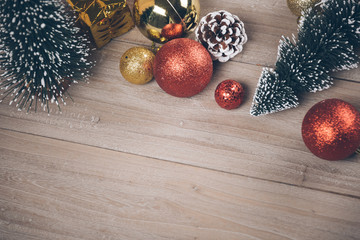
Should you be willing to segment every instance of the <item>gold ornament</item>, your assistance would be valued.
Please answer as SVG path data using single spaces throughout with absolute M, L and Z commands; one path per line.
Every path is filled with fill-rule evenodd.
M 287 4 L 289 8 L 293 14 L 299 17 L 302 16 L 302 11 L 306 10 L 307 9 L 316 6 L 314 5 L 320 2 L 320 0 L 287 0 Z
M 125 79 L 131 83 L 141 85 L 146 83 L 153 79 L 153 64 L 155 57 L 154 53 L 148 49 L 141 47 L 133 47 L 126 51 L 122 56 L 120 62 L 120 71 L 122 75 Z
M 125 0 L 67 0 L 70 6 L 74 9 L 78 16 L 77 21 L 79 21 L 84 28 L 89 29 L 97 47 L 100 48 L 109 42 L 110 40 L 127 32 L 134 27 L 134 23 L 132 19 L 130 10 Z
M 136 0 L 134 4 L 134 13 L 135 23 L 144 36 L 151 40 L 161 44 L 175 38 L 186 37 L 190 32 L 194 31 L 199 21 L 200 7 L 199 0 Z

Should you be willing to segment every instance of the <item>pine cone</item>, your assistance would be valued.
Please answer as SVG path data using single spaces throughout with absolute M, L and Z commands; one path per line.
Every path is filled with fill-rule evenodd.
M 210 13 L 201 19 L 199 25 L 195 31 L 196 40 L 202 44 L 207 48 L 211 55 L 214 60 L 218 60 L 221 62 L 227 62 L 231 58 L 232 58 L 242 51 L 244 45 L 247 41 L 247 36 L 245 32 L 244 24 L 237 16 L 230 13 L 224 10 L 219 11 Z

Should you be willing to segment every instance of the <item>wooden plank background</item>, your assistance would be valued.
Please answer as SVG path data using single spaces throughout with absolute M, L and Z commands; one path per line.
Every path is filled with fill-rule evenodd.
M 359 109 L 360 69 L 336 73 L 335 85 L 328 90 L 314 94 L 304 94 L 299 108 L 261 117 L 253 117 L 248 114 L 258 79 L 264 66 L 273 66 L 276 60 L 278 42 L 282 35 L 289 36 L 297 30 L 296 19 L 287 8 L 285 0 L 221 0 L 201 0 L 201 17 L 209 12 L 224 9 L 238 15 L 244 23 L 249 39 L 242 53 L 227 63 L 215 63 L 214 74 L 211 82 L 203 92 L 191 98 L 184 99 L 172 97 L 163 92 L 154 81 L 142 86 L 132 85 L 123 79 L 119 70 L 119 58 L 129 48 L 135 46 L 150 46 L 151 42 L 136 29 L 116 39 L 97 52 L 98 63 L 88 84 L 80 83 L 68 89 L 75 102 L 68 100 L 61 113 L 54 107 L 49 115 L 45 112 L 20 112 L 6 101 L 0 105 L 0 239 L 218 239 L 360 239 L 360 156 L 354 156 L 344 161 L 332 162 L 322 160 L 312 155 L 304 145 L 301 136 L 301 122 L 308 109 L 321 100 L 336 97 L 349 102 Z M 214 91 L 218 83 L 229 78 L 241 81 L 247 92 L 244 103 L 239 109 L 228 111 L 219 108 L 213 98 Z

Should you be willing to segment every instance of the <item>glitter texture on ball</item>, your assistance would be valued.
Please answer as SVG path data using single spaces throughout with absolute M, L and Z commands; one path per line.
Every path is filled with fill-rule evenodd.
M 133 47 L 126 51 L 122 56 L 120 60 L 120 71 L 123 77 L 129 82 L 134 84 L 141 85 L 146 83 L 153 79 L 153 63 L 156 56 L 150 50 L 142 47 Z
M 230 79 L 228 80 L 222 81 L 217 87 L 215 91 L 215 99 L 218 105 L 222 108 L 229 110 L 237 108 L 240 106 L 243 100 L 244 94 L 244 90 L 242 86 L 239 82 Z
M 210 55 L 206 49 L 199 43 L 193 40 L 185 38 L 178 38 L 167 43 L 162 46 L 156 55 L 154 63 L 154 75 L 155 79 L 161 88 L 167 93 L 173 96 L 180 97 L 190 97 L 199 93 L 207 86 L 211 79 L 213 72 L 213 63 Z
M 299 17 L 301 16 L 303 11 L 309 8 L 314 7 L 318 2 L 319 4 L 320 0 L 287 0 L 287 4 L 289 8 L 293 14 Z
M 302 136 L 305 144 L 312 153 L 318 157 L 327 160 L 341 160 L 346 158 L 353 154 L 360 145 L 360 114 L 353 105 L 339 99 L 327 99 L 316 104 L 309 110 L 304 118 L 302 125 Z

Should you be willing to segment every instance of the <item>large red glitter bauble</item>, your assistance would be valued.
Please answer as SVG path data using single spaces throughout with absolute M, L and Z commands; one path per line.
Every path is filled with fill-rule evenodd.
M 215 99 L 219 106 L 225 109 L 229 110 L 234 109 L 239 107 L 242 102 L 244 95 L 244 90 L 241 84 L 236 81 L 232 80 L 228 80 L 222 81 L 217 87 L 215 91 Z
M 201 44 L 193 40 L 185 38 L 179 38 L 168 42 L 162 46 L 156 55 L 153 67 L 154 69 L 154 76 L 157 82 L 162 89 L 169 94 L 178 97 L 190 97 L 199 93 L 207 86 L 211 79 L 213 72 L 213 63 L 209 53 Z
M 327 99 L 316 104 L 309 110 L 304 118 L 302 125 L 302 136 L 305 144 L 313 154 L 323 159 L 330 160 L 339 160 L 344 159 L 353 154 L 360 145 L 360 113 L 350 104 L 344 101 L 337 99 Z

